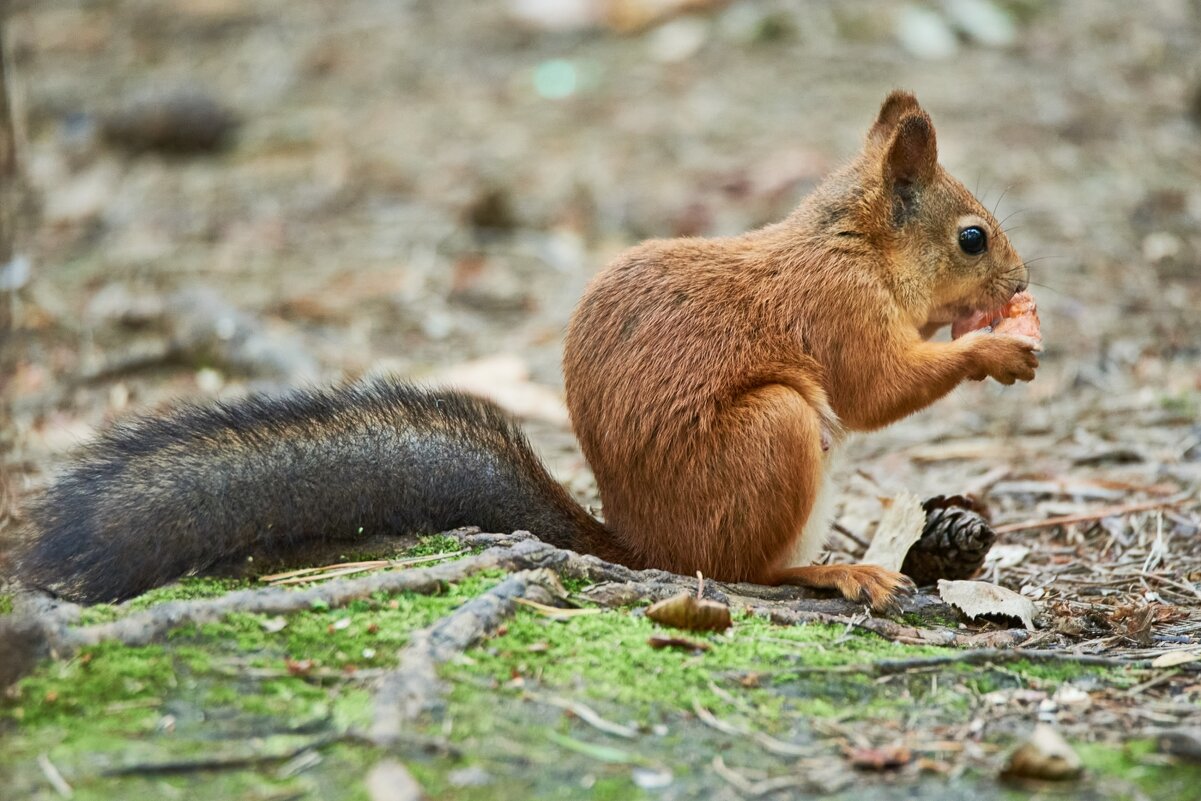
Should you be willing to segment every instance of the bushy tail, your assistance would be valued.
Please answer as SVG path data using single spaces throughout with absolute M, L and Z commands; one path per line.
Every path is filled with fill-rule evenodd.
M 26 507 L 31 529 L 13 559 L 15 579 L 79 602 L 116 601 L 251 551 L 282 555 L 317 540 L 349 540 L 382 533 L 431 533 L 472 524 L 489 531 L 529 530 L 555 545 L 578 548 L 605 530 L 551 478 L 514 422 L 493 404 L 458 393 L 420 390 L 406 384 L 382 382 L 300 392 L 277 398 L 257 397 L 205 406 L 184 405 L 166 414 L 119 424 L 98 437 L 52 485 Z

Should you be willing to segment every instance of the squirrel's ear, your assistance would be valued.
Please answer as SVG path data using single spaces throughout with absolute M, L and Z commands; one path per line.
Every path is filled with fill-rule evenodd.
M 876 120 L 869 132 L 867 138 L 869 142 L 882 146 L 886 143 L 901 118 L 908 113 L 922 113 L 921 107 L 913 93 L 901 90 L 892 90 L 883 103 Z
M 883 163 L 884 178 L 896 191 L 911 192 L 927 185 L 934 177 L 937 167 L 937 148 L 935 131 L 930 116 L 921 110 L 905 114 L 896 125 L 888 144 Z

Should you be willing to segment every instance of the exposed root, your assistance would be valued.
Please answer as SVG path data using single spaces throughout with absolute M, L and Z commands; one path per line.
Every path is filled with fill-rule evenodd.
M 698 580 L 658 570 L 635 570 L 543 543 L 526 532 L 491 534 L 461 530 L 447 533 L 469 548 L 487 547 L 483 552 L 438 565 L 332 579 L 319 585 L 298 589 L 271 587 L 234 591 L 218 598 L 165 602 L 105 624 L 74 626 L 80 608 L 34 595 L 21 600 L 22 617 L 0 621 L 0 653 L 9 654 L 0 687 L 12 682 L 44 656 L 67 657 L 79 649 L 111 640 L 138 647 L 161 639 L 175 628 L 214 622 L 232 613 L 279 615 L 305 611 L 315 607 L 338 608 L 379 593 L 436 594 L 452 583 L 486 570 L 502 570 L 516 575 L 464 606 L 430 629 L 417 633 L 404 654 L 404 665 L 384 684 L 406 710 L 399 719 L 412 714 L 411 699 L 430 697 L 426 691 L 414 689 L 422 679 L 399 675 L 433 675 L 431 666 L 473 644 L 494 628 L 496 621 L 511 613 L 515 599 L 527 597 L 530 587 L 549 588 L 550 574 L 594 583 L 584 594 L 591 601 L 608 608 L 664 599 L 683 591 L 696 592 Z M 749 610 L 782 624 L 814 622 L 850 625 L 902 642 L 944 645 L 1015 645 L 995 637 L 987 643 L 973 642 L 951 629 L 921 629 L 870 616 L 862 606 L 843 599 L 822 597 L 807 589 L 705 581 L 702 592 L 706 598 L 729 604 L 734 610 Z M 905 601 L 904 611 L 919 611 L 933 602 L 919 595 Z
M 368 737 L 377 744 L 386 747 L 393 745 L 403 732 L 406 724 L 440 705 L 444 683 L 437 677 L 436 667 L 470 648 L 495 632 L 503 621 L 515 613 L 516 599 L 533 596 L 535 600 L 566 595 L 554 573 L 546 569 L 520 571 L 463 605 L 428 628 L 413 633 L 411 640 L 401 652 L 398 667 L 381 680 L 374 697 L 374 718 Z

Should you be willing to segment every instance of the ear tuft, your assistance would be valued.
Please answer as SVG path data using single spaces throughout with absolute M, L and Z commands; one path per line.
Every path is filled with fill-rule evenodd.
M 917 189 L 925 186 L 933 179 L 937 168 L 937 147 L 934 126 L 928 114 L 920 110 L 904 114 L 897 123 L 888 144 L 883 166 L 885 180 L 895 188 Z
M 885 144 L 898 123 L 905 114 L 912 113 L 924 113 L 914 93 L 902 90 L 893 90 L 886 98 L 881 107 L 876 120 L 868 134 L 868 141 L 880 145 Z

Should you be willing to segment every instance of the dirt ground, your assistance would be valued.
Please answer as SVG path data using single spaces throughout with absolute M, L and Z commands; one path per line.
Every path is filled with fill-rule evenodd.
M 1030 266 L 1047 345 L 1036 382 L 1024 386 L 972 385 L 894 427 L 852 442 L 838 520 L 855 538 L 869 538 L 885 499 L 898 493 L 982 495 L 999 527 L 1130 506 L 1105 519 L 1004 533 L 984 575 L 1039 602 L 1045 620 L 1028 645 L 1143 659 L 1201 644 L 1201 3 L 1195 0 L 1003 2 L 1015 41 L 996 47 L 961 33 L 944 59 L 929 41 L 905 45 L 897 33 L 908 6 L 871 0 L 843 4 L 731 1 L 628 32 L 600 24 L 549 30 L 514 11 L 555 5 L 491 1 L 63 0 L 12 4 L 8 29 L 29 205 L 17 249 L 31 268 L 3 273 L 14 328 L 5 334 L 0 461 L 12 500 L 40 487 L 69 452 L 105 422 L 177 397 L 221 397 L 387 371 L 431 381 L 452 367 L 478 384 L 510 383 L 532 436 L 556 473 L 584 502 L 598 502 L 557 400 L 561 335 L 585 282 L 617 252 L 647 237 L 731 234 L 781 218 L 829 170 L 854 153 L 883 96 L 894 86 L 913 89 L 936 121 L 941 161 L 996 212 Z M 1111 743 L 1201 721 L 1198 675 L 1185 666 L 1148 687 L 1063 726 L 1082 740 Z M 184 154 L 141 150 L 123 121 L 135 116 L 137 101 L 186 91 L 210 125 L 237 119 L 224 148 Z M 709 797 L 687 782 L 662 797 Z M 859 546 L 843 537 L 834 558 L 853 558 Z M 916 6 L 949 20 L 951 3 Z

